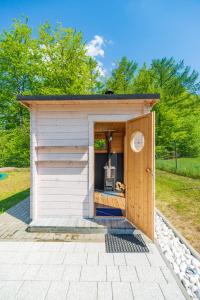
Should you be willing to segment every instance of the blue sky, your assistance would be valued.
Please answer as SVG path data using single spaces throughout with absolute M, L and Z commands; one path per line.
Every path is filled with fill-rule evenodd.
M 0 31 L 9 27 L 13 18 L 19 18 L 23 15 L 28 16 L 30 25 L 35 29 L 42 23 L 48 20 L 53 24 L 57 22 L 62 22 L 64 26 L 76 28 L 84 33 L 84 37 L 89 44 L 89 50 L 91 54 L 95 56 L 97 60 L 101 62 L 108 74 L 112 66 L 112 63 L 119 59 L 124 55 L 136 61 L 141 65 L 144 62 L 150 63 L 153 58 L 169 57 L 173 56 L 177 59 L 184 59 L 185 63 L 200 72 L 200 0 L 93 0 L 0 0 L 0 10 L 1 14 L 0 23 Z

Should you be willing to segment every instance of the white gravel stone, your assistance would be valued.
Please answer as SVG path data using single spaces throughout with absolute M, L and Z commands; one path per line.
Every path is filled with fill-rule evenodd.
M 200 300 L 200 261 L 192 255 L 190 251 L 185 244 L 182 243 L 179 239 L 174 233 L 172 229 L 168 227 L 168 226 L 160 216 L 156 215 L 156 219 L 155 226 L 156 233 L 155 235 L 162 251 L 166 258 L 171 264 L 173 270 L 179 277 L 181 281 L 185 287 L 188 294 L 190 296 L 195 300 Z

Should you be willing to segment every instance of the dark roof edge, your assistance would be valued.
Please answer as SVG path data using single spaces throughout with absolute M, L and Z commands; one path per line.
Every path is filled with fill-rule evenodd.
M 29 101 L 36 100 L 34 101 L 51 100 L 107 100 L 112 99 L 110 100 L 125 99 L 139 99 L 143 100 L 148 99 L 160 99 L 160 95 L 158 94 L 95 94 L 89 95 L 28 95 L 26 96 L 18 95 L 17 98 L 20 101 L 24 100 Z

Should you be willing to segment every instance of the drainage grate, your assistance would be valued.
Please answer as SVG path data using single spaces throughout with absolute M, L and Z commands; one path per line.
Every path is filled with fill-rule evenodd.
M 138 252 L 140 253 L 145 252 L 149 252 L 149 250 L 140 234 L 130 235 L 132 234 L 106 234 L 105 237 L 106 252 L 109 253 L 131 252 Z

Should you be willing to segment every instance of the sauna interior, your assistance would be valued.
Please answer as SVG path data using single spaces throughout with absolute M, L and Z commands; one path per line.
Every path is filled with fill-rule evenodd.
M 94 126 L 94 140 L 95 158 L 94 168 L 95 180 L 94 203 L 94 215 L 98 217 L 126 217 L 125 188 L 125 180 L 124 171 L 125 167 L 124 158 L 124 150 L 125 130 L 126 126 L 125 122 L 96 122 Z

